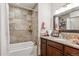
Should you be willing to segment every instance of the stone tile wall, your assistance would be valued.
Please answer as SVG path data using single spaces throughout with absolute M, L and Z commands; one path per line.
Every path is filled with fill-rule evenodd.
M 16 7 L 18 8 L 11 6 L 9 8 L 10 13 L 9 11 L 9 17 L 10 15 L 9 19 L 10 33 L 10 43 L 15 43 L 24 42 L 32 40 L 32 32 L 29 32 L 29 28 L 30 30 L 29 26 L 33 27 L 32 26 L 32 11 L 27 10 L 23 9 Z

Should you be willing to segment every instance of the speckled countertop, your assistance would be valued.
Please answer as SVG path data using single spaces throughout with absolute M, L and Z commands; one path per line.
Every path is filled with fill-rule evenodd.
M 40 37 L 48 40 L 49 40 L 60 43 L 68 46 L 73 47 L 79 49 L 79 45 L 71 41 L 66 39 L 62 39 L 55 37 L 43 36 Z

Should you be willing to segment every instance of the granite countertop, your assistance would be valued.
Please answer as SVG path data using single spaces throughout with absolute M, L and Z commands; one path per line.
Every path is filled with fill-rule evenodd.
M 40 37 L 48 40 L 49 40 L 60 43 L 71 47 L 79 49 L 79 45 L 71 41 L 66 39 L 62 39 L 58 37 L 52 37 L 46 36 L 42 36 Z

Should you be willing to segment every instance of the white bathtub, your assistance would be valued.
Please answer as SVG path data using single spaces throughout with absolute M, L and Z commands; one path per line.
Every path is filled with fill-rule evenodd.
M 38 46 L 34 45 L 35 44 L 31 41 L 27 42 L 25 42 L 13 44 L 10 44 L 9 49 L 9 56 L 36 56 L 37 54 L 37 47 Z

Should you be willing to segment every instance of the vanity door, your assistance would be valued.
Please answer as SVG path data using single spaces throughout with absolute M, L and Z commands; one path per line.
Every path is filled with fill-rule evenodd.
M 64 55 L 69 56 L 79 56 L 79 49 L 76 49 L 71 47 L 65 46 L 64 49 Z
M 52 41 L 48 41 L 47 39 L 47 56 L 62 56 L 63 54 L 63 46 L 62 45 Z
M 61 51 L 51 46 L 47 45 L 47 56 L 62 56 L 63 55 Z
M 41 52 L 41 56 L 46 56 L 46 49 L 47 51 L 46 44 L 46 40 L 45 39 L 41 39 L 41 50 L 40 48 Z

